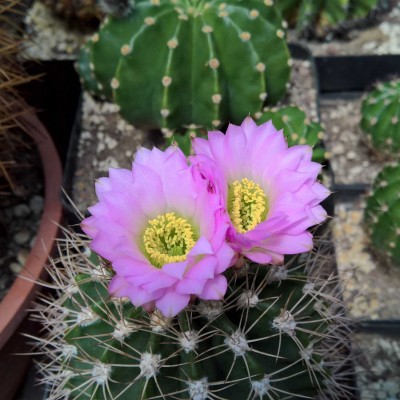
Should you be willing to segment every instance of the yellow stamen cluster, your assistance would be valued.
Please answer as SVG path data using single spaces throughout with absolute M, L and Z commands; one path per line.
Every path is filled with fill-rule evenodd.
M 198 235 L 192 225 L 186 219 L 179 217 L 173 212 L 160 215 L 149 221 L 147 227 L 144 232 L 143 237 L 144 253 L 151 263 L 159 269 L 165 264 L 175 262 L 180 262 L 185 260 L 188 253 L 193 247 L 198 239 Z
M 268 200 L 264 192 L 258 184 L 244 177 L 241 181 L 235 181 L 229 185 L 228 196 L 228 212 L 232 222 L 236 229 L 240 233 L 244 233 L 253 229 L 260 223 L 264 221 L 268 212 Z

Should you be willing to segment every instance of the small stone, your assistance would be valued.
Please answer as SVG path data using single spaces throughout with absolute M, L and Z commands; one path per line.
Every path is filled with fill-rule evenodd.
M 14 207 L 14 215 L 19 218 L 21 218 L 25 217 L 29 215 L 31 211 L 29 207 L 25 204 L 21 204 Z
M 18 263 L 14 262 L 11 262 L 9 266 L 10 269 L 13 274 L 18 274 L 22 271 L 23 267 L 23 266 Z
M 347 154 L 347 159 L 352 160 L 356 158 L 356 153 L 353 151 L 349 151 Z
M 19 251 L 17 255 L 17 260 L 20 265 L 24 266 L 29 255 L 29 251 L 23 249 Z
M 22 245 L 28 242 L 31 236 L 29 232 L 24 230 L 24 231 L 17 232 L 14 236 L 14 240 L 16 244 L 21 245 Z
M 29 206 L 33 213 L 37 215 L 41 213 L 43 209 L 43 207 L 44 201 L 42 196 L 36 195 L 32 197 L 32 198 L 30 201 Z

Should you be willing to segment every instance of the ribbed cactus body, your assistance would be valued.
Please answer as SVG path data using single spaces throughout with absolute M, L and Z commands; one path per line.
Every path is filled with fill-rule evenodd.
M 396 158 L 400 155 L 400 79 L 390 81 L 380 84 L 364 98 L 361 109 L 362 118 L 360 124 L 362 131 L 366 134 L 371 146 L 377 153 L 382 153 L 385 157 Z
M 97 81 L 95 92 L 114 99 L 120 107 L 122 116 L 133 124 L 154 128 L 176 129 L 193 124 L 208 127 L 215 127 L 228 122 L 238 123 L 247 115 L 260 110 L 266 100 L 273 104 L 283 96 L 290 73 L 288 48 L 285 42 L 282 22 L 272 3 L 259 0 L 213 0 L 209 1 L 197 0 L 137 0 L 126 18 L 108 18 L 84 49 L 78 65 L 89 90 L 93 90 L 92 82 Z M 92 71 L 89 77 L 86 72 L 89 67 Z
M 399 195 L 400 191 L 400 165 L 396 164 L 386 166 L 378 175 L 373 185 L 373 190 L 367 200 L 364 218 L 370 235 L 370 239 L 377 254 L 378 254 L 390 263 L 400 267 L 400 199 Z
M 311 29 L 318 34 L 324 34 L 329 30 L 348 20 L 365 18 L 368 14 L 377 4 L 377 0 L 317 0 L 313 1 L 307 0 L 278 0 L 276 3 L 280 9 L 284 18 L 288 21 L 290 25 L 295 26 L 299 31 L 303 31 L 307 29 Z
M 306 144 L 313 147 L 313 160 L 320 163 L 326 161 L 326 154 L 324 149 L 321 144 L 321 141 L 323 137 L 323 130 L 321 126 L 318 122 L 310 121 L 303 110 L 295 106 L 286 106 L 288 107 L 273 108 L 264 112 L 258 120 L 259 123 L 263 123 L 271 120 L 276 129 L 283 130 L 289 146 Z
M 106 400 L 181 399 L 201 400 L 210 399 L 264 399 L 313 398 L 318 394 L 323 398 L 346 393 L 346 389 L 337 379 L 339 375 L 345 376 L 346 344 L 342 305 L 337 298 L 338 282 L 330 273 L 331 269 L 326 264 L 330 257 L 326 251 L 304 257 L 302 262 L 293 259 L 287 266 L 270 267 L 252 264 L 229 272 L 230 285 L 224 301 L 196 301 L 174 319 L 166 319 L 156 311 L 150 314 L 136 308 L 127 300 L 110 298 L 107 288 L 112 271 L 92 253 L 90 257 L 74 250 L 87 243 L 75 237 L 74 245 L 66 248 L 61 263 L 51 272 L 58 288 L 60 297 L 54 301 L 45 300 L 45 306 L 40 311 L 41 319 L 49 331 L 49 337 L 44 339 L 42 351 L 53 357 L 43 369 L 51 381 L 51 398 Z

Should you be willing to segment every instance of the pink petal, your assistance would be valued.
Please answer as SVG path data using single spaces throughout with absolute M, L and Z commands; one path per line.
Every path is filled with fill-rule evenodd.
M 188 305 L 190 299 L 190 295 L 186 294 L 181 294 L 176 292 L 171 288 L 170 290 L 166 291 L 164 295 L 160 298 L 156 300 L 156 305 L 163 315 L 167 317 L 174 317 Z
M 256 263 L 263 264 L 268 264 L 273 262 L 273 258 L 271 254 L 267 251 L 256 247 L 248 251 L 244 251 L 243 253 L 247 258 Z M 282 263 L 283 261 L 283 255 L 282 257 Z
M 207 279 L 200 280 L 198 279 L 186 279 L 183 281 L 179 282 L 175 285 L 175 289 L 178 293 L 183 294 L 192 294 L 197 295 L 197 296 L 201 294 L 207 281 Z
M 312 236 L 309 232 L 303 232 L 303 233 L 295 235 L 286 234 L 276 235 L 265 240 L 262 244 L 264 248 L 276 253 L 285 254 L 296 254 L 306 252 L 312 249 L 313 245 Z
M 130 293 L 131 287 L 127 281 L 123 278 L 117 275 L 115 275 L 110 282 L 109 285 L 108 289 L 111 296 L 116 297 L 129 297 Z
M 209 280 L 205 285 L 203 291 L 199 296 L 201 299 L 208 300 L 219 300 L 223 298 L 226 292 L 227 288 L 227 282 L 226 278 L 222 275 L 217 275 L 213 280 Z
M 184 261 L 165 264 L 162 267 L 162 269 L 163 273 L 173 278 L 181 280 L 183 277 L 188 266 L 188 261 L 186 260 Z
M 200 138 L 194 138 L 192 141 L 192 145 L 193 149 L 196 154 L 201 154 L 211 157 L 211 151 L 208 140 Z
M 186 272 L 185 277 L 186 281 L 186 278 L 203 280 L 207 279 L 211 279 L 214 277 L 217 264 L 217 260 L 215 256 L 205 256 L 200 259 L 195 261 L 194 260 L 194 265 Z

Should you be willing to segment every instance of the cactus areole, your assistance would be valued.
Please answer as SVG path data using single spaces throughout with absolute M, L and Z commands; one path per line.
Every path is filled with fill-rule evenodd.
M 122 116 L 133 124 L 149 128 L 161 128 L 166 135 L 176 128 L 193 125 L 216 127 L 228 122 L 238 123 L 246 116 L 260 110 L 265 102 L 274 104 L 284 95 L 289 77 L 291 60 L 284 36 L 281 19 L 270 1 L 254 0 L 137 0 L 125 18 L 108 17 L 99 31 L 88 42 L 82 50 L 79 62 L 79 69 L 86 89 L 104 98 L 112 99 L 119 105 Z

